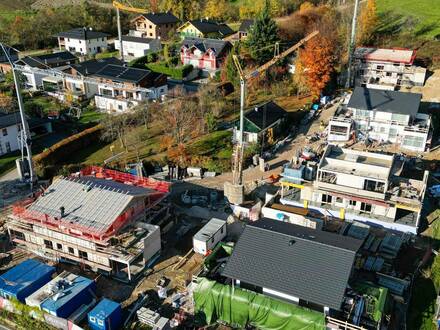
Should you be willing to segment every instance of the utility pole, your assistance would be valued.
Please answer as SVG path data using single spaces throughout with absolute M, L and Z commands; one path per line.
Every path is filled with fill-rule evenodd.
M 120 47 L 120 56 L 122 61 L 124 61 L 123 45 L 122 36 L 122 32 L 120 18 L 120 9 L 118 8 L 116 8 L 117 18 L 117 23 L 118 35 Z
M 350 89 L 352 77 L 352 70 L 353 52 L 355 47 L 356 39 L 357 17 L 358 14 L 359 0 L 355 0 L 353 16 L 352 21 L 352 27 L 351 31 L 350 42 L 348 50 L 349 53 L 347 74 L 347 78 L 345 87 Z
M 8 53 L 4 44 L 0 43 L 0 45 L 11 67 L 15 86 L 20 114 L 22 127 L 23 144 L 26 148 L 28 164 L 29 168 L 29 174 L 31 193 L 33 190 L 33 185 L 36 180 L 35 179 L 32 159 L 31 142 L 31 137 L 27 121 L 25 115 L 24 105 L 21 93 L 19 81 L 15 67 Z

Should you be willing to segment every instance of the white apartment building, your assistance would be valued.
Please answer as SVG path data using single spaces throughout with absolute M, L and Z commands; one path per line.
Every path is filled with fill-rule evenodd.
M 332 143 L 341 143 L 349 141 L 356 135 L 362 134 L 363 137 L 382 142 L 397 144 L 404 149 L 416 152 L 424 152 L 430 145 L 432 136 L 431 117 L 427 114 L 419 113 L 421 94 L 373 89 L 362 87 L 356 87 L 346 107 L 339 110 L 334 117 L 330 120 L 328 128 L 328 141 Z
M 167 80 L 165 75 L 152 72 L 148 70 L 134 68 L 115 65 L 107 65 L 92 76 L 99 79 L 98 88 L 98 93 L 95 97 L 95 103 L 97 108 L 108 112 L 124 112 L 143 101 L 159 99 L 168 92 L 167 84 Z
M 160 39 L 145 38 L 131 35 L 122 36 L 123 50 L 123 54 L 125 59 L 130 60 L 144 56 L 151 52 L 156 52 L 161 50 L 161 44 Z M 120 41 L 116 39 L 115 44 L 115 48 L 120 51 Z
M 412 161 L 399 156 L 367 152 L 341 148 L 330 144 L 326 149 L 320 161 L 317 165 L 314 180 L 305 180 L 305 173 L 295 174 L 291 171 L 284 171 L 282 182 L 281 204 L 302 208 L 311 211 L 302 215 L 311 219 L 330 219 L 363 222 L 373 226 L 378 226 L 390 229 L 417 234 L 426 190 L 429 172 L 416 169 Z
M 71 30 L 57 34 L 56 36 L 58 40 L 59 48 L 61 50 L 65 49 L 73 53 L 78 53 L 82 55 L 91 55 L 102 52 L 108 48 L 108 40 L 109 34 L 92 30 L 88 28 L 76 28 Z
M 403 87 L 423 86 L 425 81 L 426 69 L 413 64 L 416 57 L 416 51 L 408 49 L 384 49 L 360 47 L 354 51 L 354 61 L 355 85 L 370 88 L 393 90 Z

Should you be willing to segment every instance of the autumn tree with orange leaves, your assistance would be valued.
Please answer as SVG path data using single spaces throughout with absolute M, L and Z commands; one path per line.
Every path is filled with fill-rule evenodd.
M 335 50 L 333 42 L 329 37 L 320 34 L 308 41 L 303 49 L 299 51 L 296 72 L 296 79 L 297 83 L 304 83 L 314 97 L 319 97 L 321 93 L 330 81 L 334 71 L 335 59 Z

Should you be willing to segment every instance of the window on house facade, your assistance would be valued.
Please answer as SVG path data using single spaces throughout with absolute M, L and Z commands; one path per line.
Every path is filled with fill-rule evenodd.
M 46 240 L 44 240 L 44 244 L 46 248 L 51 249 L 53 249 L 53 245 L 52 241 Z
M 383 182 L 376 181 L 367 179 L 367 180 L 364 181 L 364 190 L 383 193 L 385 188 L 385 183 Z
M 357 202 L 358 201 L 353 200 L 349 200 L 349 205 L 352 206 L 356 206 Z
M 108 89 L 101 89 L 101 94 L 105 96 L 113 96 L 112 90 Z
M 331 195 L 323 194 L 322 193 L 321 199 L 322 203 L 329 204 L 333 203 L 332 202 L 332 197 Z
M 393 113 L 391 117 L 391 120 L 400 124 L 405 125 L 408 123 L 408 116 L 403 114 L 397 114 Z
M 56 244 L 57 250 L 62 250 L 63 248 L 62 244 L 58 243 Z
M 154 35 L 151 33 L 148 34 L 152 37 Z
M 361 202 L 361 208 L 360 206 L 361 211 L 367 213 L 371 213 L 372 209 L 372 204 L 368 204 L 368 203 Z
M 119 104 L 118 106 L 118 110 L 122 111 L 123 110 L 123 106 Z
M 376 69 L 377 67 L 377 70 L 383 70 L 384 68 L 384 66 L 382 65 L 377 65 Z
M 402 145 L 407 147 L 411 147 L 420 149 L 424 147 L 425 139 L 424 137 L 420 136 L 421 137 L 417 136 L 405 135 L 403 138 Z
M 389 138 L 391 139 L 395 139 L 397 136 L 397 129 L 392 127 L 391 127 L 389 131 Z
M 2 134 L 3 136 L 7 136 L 8 134 L 7 128 L 3 128 L 2 130 Z
M 5 144 L 6 150 L 7 153 L 11 152 L 11 148 L 10 143 L 8 140 Z
M 343 203 L 343 199 L 340 197 L 336 197 L 336 203 Z
M 71 247 L 68 247 L 68 252 L 71 254 L 75 254 L 74 251 L 75 250 Z
M 152 27 L 152 25 L 149 25 L 150 30 Z
M 79 257 L 84 259 L 88 259 L 88 255 L 87 252 L 79 250 L 78 251 Z
M 386 75 L 387 77 L 391 77 L 392 75 L 392 73 L 391 72 L 387 72 Z

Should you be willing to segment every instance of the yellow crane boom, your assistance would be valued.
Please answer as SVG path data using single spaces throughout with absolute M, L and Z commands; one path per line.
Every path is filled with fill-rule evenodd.
M 113 1 L 112 4 L 115 9 L 116 7 L 117 17 L 117 22 L 118 34 L 120 49 L 120 56 L 123 62 L 124 60 L 123 48 L 122 35 L 122 31 L 120 19 L 120 10 L 136 13 L 138 13 L 142 14 L 148 12 L 148 10 L 146 9 L 138 8 L 130 6 L 125 5 L 117 1 Z

